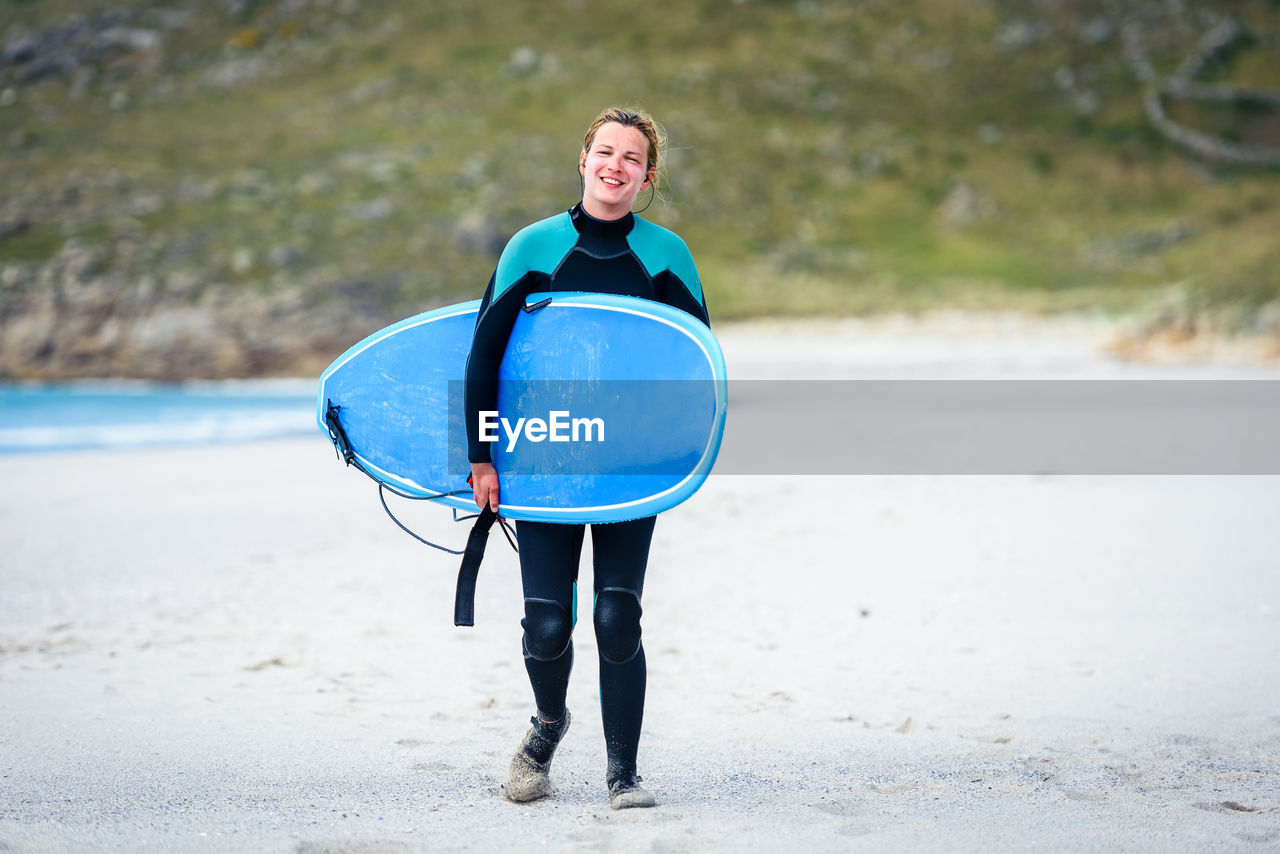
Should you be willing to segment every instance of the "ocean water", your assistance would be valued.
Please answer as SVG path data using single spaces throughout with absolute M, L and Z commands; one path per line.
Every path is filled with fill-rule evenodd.
M 78 450 L 123 449 L 251 441 L 319 433 L 315 418 L 316 382 L 310 379 L 198 382 L 176 384 L 123 381 L 34 384 L 0 384 L 0 455 Z

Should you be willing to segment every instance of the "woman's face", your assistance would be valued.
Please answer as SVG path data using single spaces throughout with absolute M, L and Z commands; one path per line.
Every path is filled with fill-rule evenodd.
M 608 220 L 620 219 L 630 211 L 635 197 L 641 190 L 648 187 L 651 177 L 647 172 L 648 141 L 644 134 L 637 128 L 609 122 L 599 128 L 589 150 L 580 155 L 580 170 L 584 180 L 583 205 L 586 212 L 597 219 Z

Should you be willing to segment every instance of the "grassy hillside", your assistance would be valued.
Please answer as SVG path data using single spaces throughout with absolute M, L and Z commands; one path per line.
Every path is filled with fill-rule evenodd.
M 1207 80 L 1280 90 L 1280 8 L 1275 3 L 953 2 L 949 0 L 741 2 L 499 2 L 495 0 L 119 3 L 2 0 L 0 14 L 7 61 L 0 69 L 0 317 L 30 314 L 34 291 L 101 283 L 96 322 L 121 321 L 125 338 L 161 298 L 195 306 L 258 305 L 263 324 L 305 324 L 319 306 L 349 306 L 367 327 L 405 313 L 480 294 L 504 238 L 525 223 L 570 206 L 578 195 L 576 156 L 586 122 L 605 104 L 641 103 L 666 124 L 671 142 L 667 184 L 646 215 L 681 232 L 695 253 L 715 317 L 971 307 L 1154 313 L 1155 322 L 1280 329 L 1280 173 L 1210 164 L 1167 141 L 1147 123 L 1125 31 L 1140 33 L 1145 54 L 1159 75 L 1174 71 L 1214 22 L 1230 15 L 1248 26 L 1253 39 L 1207 71 Z M 1171 116 L 1227 140 L 1280 148 L 1280 113 L 1261 108 L 1170 102 Z M 288 369 L 283 357 L 218 370 L 227 373 Z M 102 336 L 90 320 L 82 334 Z

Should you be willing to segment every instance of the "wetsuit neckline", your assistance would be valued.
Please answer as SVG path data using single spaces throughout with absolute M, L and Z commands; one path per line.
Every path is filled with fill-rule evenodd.
M 601 220 L 594 217 L 584 210 L 583 206 L 580 202 L 568 211 L 575 228 L 580 234 L 600 238 L 625 238 L 634 227 L 635 217 L 633 213 L 629 212 L 622 218 L 615 220 Z

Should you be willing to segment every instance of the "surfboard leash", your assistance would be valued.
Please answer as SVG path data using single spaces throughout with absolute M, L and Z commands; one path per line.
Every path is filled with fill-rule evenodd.
M 452 508 L 454 521 L 476 520 L 463 550 L 454 550 L 427 540 L 404 524 L 391 510 L 385 498 L 387 491 L 401 498 L 416 501 L 434 501 L 447 497 L 467 494 L 469 490 L 455 490 L 431 496 L 410 495 L 389 484 L 371 472 L 359 461 L 342 426 L 339 415 L 341 408 L 329 399 L 326 405 L 325 424 L 339 457 L 346 465 L 356 469 L 378 484 L 379 500 L 387 516 L 403 531 L 421 543 L 449 554 L 462 556 L 455 596 L 455 626 L 474 626 L 474 597 L 479 568 L 482 561 L 490 529 L 496 520 L 508 543 L 518 555 L 519 550 L 508 521 L 494 512 L 486 505 L 479 513 L 461 516 Z

